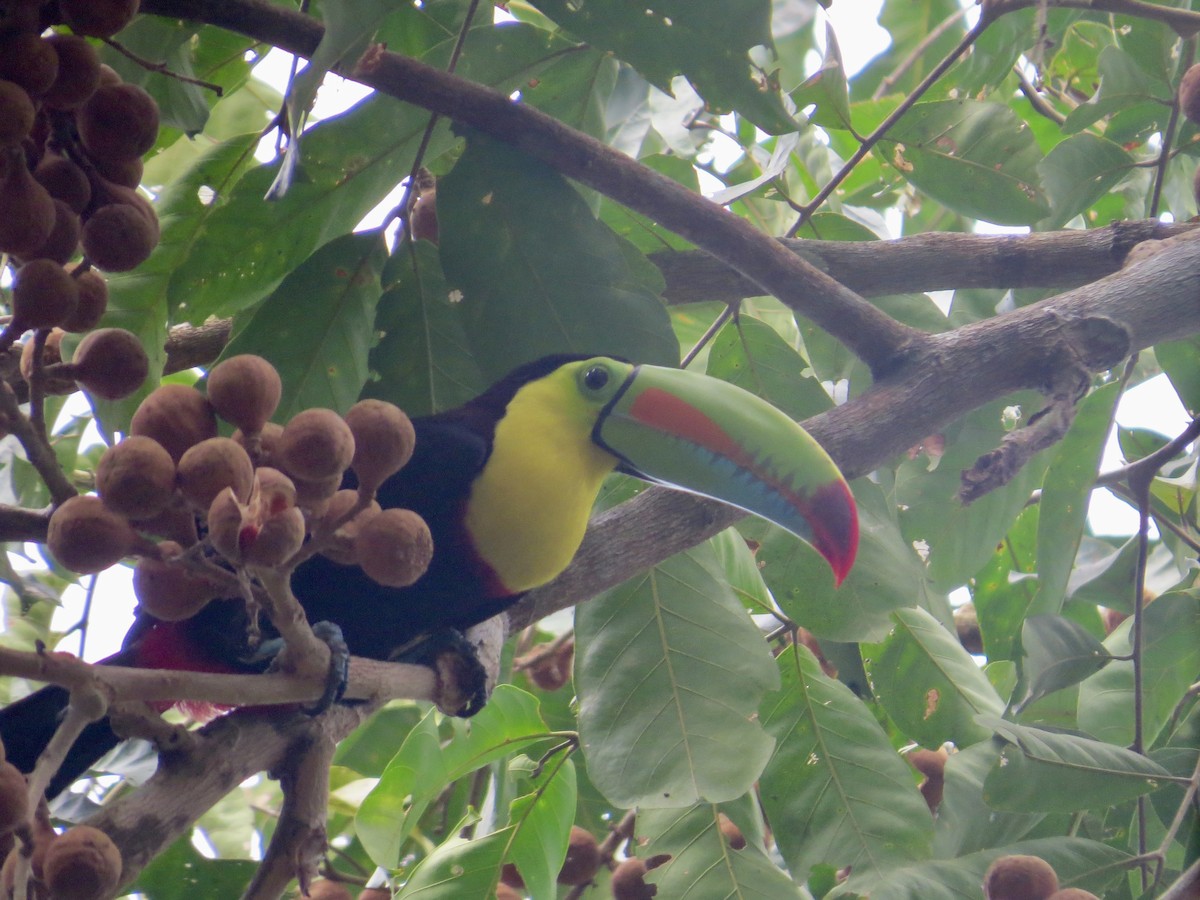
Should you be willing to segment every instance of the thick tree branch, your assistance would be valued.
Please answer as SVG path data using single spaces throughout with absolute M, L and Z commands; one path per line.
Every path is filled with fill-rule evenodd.
M 592 138 L 574 130 L 547 115 L 485 87 L 399 55 L 373 52 L 369 66 L 340 73 L 382 92 L 491 135 L 661 224 L 725 261 L 761 287 L 761 293 L 772 294 L 836 337 L 879 374 L 887 371 L 905 346 L 920 333 L 896 322 L 849 289 L 792 254 L 739 217 Z M 233 0 L 220 4 L 183 0 L 145 0 L 142 12 L 193 19 L 229 28 L 302 56 L 310 56 L 320 41 L 322 29 L 317 21 L 260 0 Z

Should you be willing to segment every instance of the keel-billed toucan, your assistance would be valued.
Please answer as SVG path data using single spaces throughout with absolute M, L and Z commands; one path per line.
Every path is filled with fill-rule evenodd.
M 857 547 L 857 517 L 851 492 L 828 456 L 802 429 L 768 403 L 723 381 L 678 370 L 636 365 L 601 357 L 553 356 L 522 366 L 463 407 L 415 420 L 416 444 L 412 460 L 378 490 L 380 504 L 416 510 L 433 533 L 434 553 L 428 572 L 409 589 L 382 587 L 358 569 L 315 556 L 296 570 L 291 583 L 310 620 L 339 624 L 351 654 L 385 660 L 417 638 L 472 626 L 511 606 L 524 592 L 550 581 L 568 565 L 579 546 L 602 480 L 615 470 L 714 497 L 760 515 L 805 538 L 827 559 L 839 583 L 851 567 Z M 148 667 L 243 671 L 247 652 L 240 602 L 214 602 L 193 619 L 169 625 L 142 618 L 129 633 L 122 651 L 105 662 Z M 48 687 L 0 712 L 0 732 L 11 761 L 28 772 L 51 734 L 67 696 L 61 688 Z M 106 721 L 94 723 L 81 738 L 51 787 L 60 791 L 118 741 Z

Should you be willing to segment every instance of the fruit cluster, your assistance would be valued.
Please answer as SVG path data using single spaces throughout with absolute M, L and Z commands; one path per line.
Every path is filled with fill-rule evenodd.
M 984 895 L 987 900 L 1098 900 L 1097 896 L 1081 888 L 1060 888 L 1056 872 L 1047 862 L 1039 857 L 1030 855 L 1006 855 L 995 859 L 986 872 L 983 885 Z
M 0 254 L 8 254 L 16 268 L 11 298 L 11 319 L 0 340 L 5 347 L 27 330 L 56 329 L 40 359 L 34 359 L 34 341 L 26 345 L 21 370 L 28 379 L 38 366 L 57 363 L 62 331 L 83 333 L 97 327 L 109 301 L 107 285 L 97 270 L 125 272 L 145 261 L 159 240 L 159 225 L 151 204 L 136 191 L 142 175 L 142 158 L 158 139 L 158 105 L 144 89 L 124 82 L 116 72 L 101 63 L 90 38 L 108 38 L 125 26 L 137 12 L 139 0 L 21 0 L 7 4 L 0 18 Z M 58 390 L 70 389 L 75 381 L 102 398 L 115 399 L 139 387 L 146 374 L 146 355 L 133 335 L 109 333 L 84 339 L 91 354 L 77 357 L 73 371 L 59 371 Z M 46 30 L 64 23 L 73 33 Z
M 62 900 L 105 900 L 116 891 L 122 869 L 122 861 L 119 850 L 107 834 L 91 826 L 77 825 L 58 835 L 51 826 L 44 804 L 30 820 L 30 802 L 26 777 L 14 766 L 5 760 L 3 745 L 0 745 L 0 855 L 4 860 L 0 876 L 0 897 L 13 897 L 18 856 L 22 851 L 16 846 L 15 831 L 30 825 L 24 839 L 31 844 L 32 852 L 29 861 L 32 877 L 26 896 L 33 898 L 58 898 Z
M 206 394 L 188 385 L 165 384 L 148 395 L 133 414 L 129 435 L 105 451 L 96 468 L 97 496 L 77 496 L 61 504 L 50 517 L 47 543 L 54 558 L 66 568 L 82 574 L 98 572 L 132 554 L 141 557 L 134 571 L 134 590 L 144 610 L 168 622 L 191 617 L 213 598 L 230 595 L 217 572 L 206 578 L 201 554 L 188 552 L 200 543 L 198 521 L 203 524 L 207 543 L 232 566 L 275 568 L 291 564 L 309 536 L 320 551 L 341 564 L 357 565 L 382 585 L 407 587 L 424 573 L 432 554 L 432 540 L 425 522 L 410 510 L 381 508 L 372 498 L 377 487 L 404 465 L 412 454 L 415 436 L 409 418 L 394 405 L 375 400 L 360 401 L 343 416 L 324 408 L 299 412 L 284 426 L 269 421 L 280 401 L 282 386 L 277 370 L 261 357 L 241 354 L 220 362 L 209 372 Z M 353 469 L 358 490 L 341 489 L 346 469 Z M 237 429 L 231 437 L 218 436 L 218 416 Z

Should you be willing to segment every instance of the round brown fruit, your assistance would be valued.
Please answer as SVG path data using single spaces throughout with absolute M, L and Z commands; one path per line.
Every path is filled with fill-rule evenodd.
M 43 157 L 34 171 L 34 177 L 48 192 L 55 199 L 61 200 L 77 213 L 82 213 L 90 203 L 92 191 L 90 182 L 81 168 L 69 159 L 57 153 L 47 152 Z
M 12 310 L 15 323 L 23 329 L 39 329 L 56 327 L 74 310 L 78 300 L 78 289 L 74 280 L 59 263 L 49 259 L 35 259 L 20 267 L 16 274 L 12 298 Z
M 69 267 L 78 289 L 78 301 L 74 310 L 61 324 L 62 330 L 74 333 L 83 333 L 89 331 L 98 325 L 107 308 L 108 294 L 107 282 L 98 272 L 90 268 L 79 274 L 75 274 L 77 267 Z
M 354 900 L 348 888 L 342 883 L 325 879 L 319 879 L 309 884 L 307 897 L 311 900 Z
M 523 900 L 524 896 L 518 889 L 502 881 L 497 884 L 495 895 L 495 900 Z
M 569 681 L 573 664 L 574 642 L 568 641 L 552 652 L 529 667 L 527 673 L 531 681 L 542 691 L 555 691 L 562 688 Z
M 39 97 L 51 88 L 58 75 L 58 57 L 52 47 L 36 33 L 22 31 L 9 35 L 0 42 L 0 77 L 18 84 L 33 96 Z
M 37 112 L 27 91 L 19 85 L 7 80 L 0 80 L 0 147 L 8 147 L 17 145 L 31 133 Z
M 282 468 L 295 478 L 315 482 L 341 475 L 354 457 L 355 445 L 353 434 L 343 418 L 331 409 L 315 408 L 297 413 L 284 427 L 277 450 Z
M 355 540 L 355 549 L 360 566 L 369 577 L 380 584 L 392 587 L 408 587 L 423 575 L 431 559 L 433 550 L 432 538 L 424 520 L 414 512 L 404 509 L 392 508 L 381 511 L 362 526 Z
M 7 835 L 20 825 L 24 824 L 29 818 L 28 786 L 24 775 L 12 764 L 6 761 L 0 763 L 0 835 Z
M 64 265 L 75 255 L 78 249 L 81 235 L 81 218 L 65 201 L 54 199 L 55 215 L 54 223 L 50 234 L 44 243 L 27 255 L 27 259 L 32 260 L 42 258 Z
M 931 812 L 935 812 L 941 804 L 944 793 L 944 772 L 949 753 L 943 748 L 932 750 L 918 747 L 908 753 L 906 757 L 910 764 L 926 778 L 919 784 L 919 789 Z
M 569 837 L 568 846 L 565 858 L 557 878 L 559 884 L 578 886 L 591 883 L 602 863 L 598 842 L 590 832 L 578 826 L 572 826 Z
M 747 844 L 746 838 L 740 828 L 723 812 L 718 813 L 718 827 L 727 844 L 735 851 L 744 849 Z
M 236 498 L 243 503 L 248 500 L 254 478 L 254 468 L 245 450 L 230 438 L 222 437 L 212 437 L 193 445 L 184 452 L 178 464 L 177 479 L 180 491 L 186 500 L 197 510 L 207 510 L 218 493 L 227 488 L 231 488 Z
M 518 869 L 515 864 L 510 862 L 504 864 L 501 871 L 500 882 L 515 888 L 525 888 L 525 882 Z
M 98 829 L 84 825 L 76 825 L 59 836 L 48 849 L 44 865 L 45 880 L 51 895 L 59 900 L 105 900 L 113 895 L 119 882 L 122 866 L 120 852 L 109 836 Z
M 644 879 L 647 869 L 646 863 L 642 859 L 635 857 L 629 857 L 618 864 L 611 876 L 610 887 L 612 895 L 615 900 L 649 900 L 655 896 L 657 892 L 656 886 L 648 885 Z
M 66 24 L 77 34 L 100 38 L 110 38 L 127 25 L 137 13 L 140 0 L 59 0 L 58 8 Z
M 983 887 L 986 900 L 1045 900 L 1058 889 L 1058 880 L 1054 869 L 1040 857 L 1028 855 L 1008 855 L 997 858 L 989 867 L 985 875 Z
M 137 536 L 128 522 L 103 504 L 98 496 L 80 495 L 68 499 L 53 512 L 48 525 L 47 545 L 54 558 L 68 570 L 81 574 L 95 574 L 117 563 L 131 552 L 137 542 Z
M 141 435 L 131 435 L 106 450 L 97 464 L 96 473 L 96 486 L 102 500 L 113 511 L 136 521 L 150 519 L 166 509 L 174 494 L 176 474 L 176 466 L 169 453 L 154 439 Z
M 159 122 L 159 109 L 152 96 L 139 86 L 127 83 L 113 85 L 101 84 L 76 112 L 76 123 L 80 138 L 90 156 L 111 160 L 141 157 L 153 147 L 157 137 Z
M 0 233 L 0 252 L 24 257 L 45 243 L 53 230 L 55 215 L 54 202 L 47 190 L 34 179 L 27 166 L 23 153 L 17 152 L 10 156 L 4 177 L 0 182 Z M 0 151 L 0 157 L 10 152 Z
M 297 504 L 297 496 L 295 484 L 286 474 L 272 467 L 262 466 L 255 469 L 255 483 L 252 493 L 252 501 L 263 516 L 276 515 Z
M 124 329 L 104 328 L 86 334 L 76 349 L 72 361 L 72 375 L 86 391 L 105 399 L 114 400 L 127 396 L 139 388 L 144 382 L 149 370 L 148 358 L 137 337 Z
M 254 535 L 254 523 L 247 523 L 245 506 L 239 504 L 231 489 L 218 494 L 209 509 L 206 518 L 208 533 L 208 538 L 215 550 L 232 563 L 239 564 L 242 559 L 243 545 L 246 539 L 252 539 Z
M 1191 66 L 1182 77 L 1178 93 L 1180 109 L 1188 119 L 1195 123 L 1200 124 L 1200 62 Z
M 1046 900 L 1101 900 L 1098 896 L 1088 891 L 1078 888 L 1063 888 L 1050 895 Z
M 330 527 L 345 516 L 358 502 L 358 491 L 346 489 L 337 491 L 330 500 L 314 524 L 314 531 L 320 533 L 327 542 L 320 552 L 328 558 L 340 564 L 347 565 L 357 564 L 358 560 L 355 551 L 355 539 L 364 524 L 381 511 L 380 505 L 374 499 L 351 519 L 340 526 L 333 533 L 329 534 Z
M 152 616 L 163 621 L 180 621 L 190 618 L 200 611 L 211 600 L 221 595 L 221 590 L 203 577 L 168 559 L 158 559 L 143 556 L 135 567 L 132 579 L 134 591 L 141 607 Z M 182 552 L 182 548 L 173 542 L 165 541 L 158 546 L 164 555 L 173 557 Z
M 277 448 L 283 431 L 283 426 L 278 423 L 268 422 L 263 427 L 261 433 L 247 435 L 239 429 L 234 432 L 232 438 L 245 448 L 258 465 L 267 465 L 274 466 L 278 458 Z
M 372 492 L 403 467 L 412 456 L 415 443 L 415 433 L 409 417 L 394 404 L 374 399 L 365 399 L 354 404 L 346 413 L 345 420 L 353 435 L 355 448 L 351 466 L 358 478 L 360 489 Z
M 81 238 L 84 253 L 88 260 L 99 269 L 109 272 L 123 272 L 133 270 L 150 256 L 159 239 L 159 232 L 155 224 L 148 219 L 143 210 L 128 204 L 115 203 L 103 206 L 91 214 L 83 226 Z
M 293 507 L 264 519 L 251 540 L 243 540 L 242 561 L 248 565 L 271 568 L 281 565 L 297 552 L 303 544 L 306 531 L 306 523 L 303 512 L 299 508 Z
M 45 39 L 55 52 L 58 58 L 57 77 L 43 98 L 43 104 L 50 109 L 71 110 L 78 108 L 98 89 L 100 77 L 100 60 L 96 49 L 81 36 L 54 33 Z
M 392 891 L 386 888 L 367 888 L 359 893 L 358 900 L 392 900 Z
M 97 171 L 105 179 L 111 183 L 131 189 L 137 188 L 141 183 L 144 172 L 144 163 L 140 157 L 133 157 L 119 160 L 98 159 L 93 161 Z
M 207 383 L 207 395 L 217 414 L 244 433 L 259 433 L 276 410 L 282 394 L 282 382 L 275 367 L 264 358 L 249 354 L 242 354 L 220 361 L 209 373 Z
M 193 387 L 179 384 L 163 384 L 142 401 L 131 420 L 130 433 L 148 436 L 158 441 L 177 463 L 189 448 L 202 441 L 217 436 L 217 424 L 215 414 L 206 397 Z
M 61 343 L 65 332 L 57 328 L 51 330 L 47 336 L 43 350 L 41 363 L 43 367 L 54 365 L 61 362 Z M 33 355 L 36 348 L 36 341 L 31 339 L 23 343 L 19 368 L 21 375 L 27 382 L 31 380 L 33 369 Z M 68 393 L 75 391 L 74 382 L 71 380 Z

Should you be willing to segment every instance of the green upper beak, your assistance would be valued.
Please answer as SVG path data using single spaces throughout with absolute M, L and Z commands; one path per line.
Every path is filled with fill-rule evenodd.
M 834 463 L 806 431 L 769 403 L 727 382 L 690 372 L 599 358 L 582 363 L 577 372 L 580 389 L 595 401 L 607 397 L 593 427 L 592 440 L 618 458 L 620 469 L 634 475 L 720 500 L 772 521 L 812 544 L 827 560 L 839 585 L 853 565 L 858 543 L 857 513 L 852 493 Z

